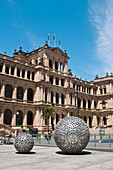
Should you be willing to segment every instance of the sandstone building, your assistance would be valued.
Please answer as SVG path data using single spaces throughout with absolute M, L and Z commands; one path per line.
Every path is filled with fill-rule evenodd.
M 43 131 L 47 125 L 47 121 L 42 117 L 43 108 L 46 106 L 53 105 L 54 109 L 54 118 L 50 118 L 49 124 L 52 129 L 60 119 L 66 116 L 72 115 L 77 116 L 78 114 L 81 115 L 89 127 L 98 127 L 101 125 L 112 127 L 113 125 L 113 77 L 112 72 L 110 76 L 107 73 L 105 77 L 98 78 L 96 75 L 95 80 L 90 82 L 74 77 L 68 67 L 68 60 L 69 58 L 65 50 L 64 53 L 60 48 L 54 47 L 49 47 L 47 43 L 44 46 L 30 52 L 23 52 L 21 46 L 18 52 L 15 50 L 12 57 L 7 56 L 6 53 L 0 55 L 0 124 L 5 124 L 10 126 L 14 128 L 18 126 L 25 128 L 34 127 L 38 127 L 39 131 Z

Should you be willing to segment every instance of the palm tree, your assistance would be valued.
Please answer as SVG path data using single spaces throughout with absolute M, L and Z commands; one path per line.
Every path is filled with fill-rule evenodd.
M 44 108 L 42 115 L 43 118 L 47 119 L 47 129 L 49 133 L 49 119 L 50 117 L 54 117 L 54 111 L 53 106 L 48 106 Z

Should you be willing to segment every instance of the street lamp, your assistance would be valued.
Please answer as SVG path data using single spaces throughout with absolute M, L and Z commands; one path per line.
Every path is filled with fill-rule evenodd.
M 18 121 L 19 112 L 17 110 L 16 116 L 17 114 L 16 122 L 16 126 L 19 126 Z

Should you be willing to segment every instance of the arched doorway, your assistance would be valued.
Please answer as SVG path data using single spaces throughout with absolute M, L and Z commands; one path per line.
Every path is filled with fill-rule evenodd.
M 30 110 L 27 114 L 27 125 L 33 125 L 33 114 Z
M 30 88 L 29 87 L 27 94 L 27 100 L 32 101 L 33 101 L 33 90 Z
M 12 85 L 8 85 L 8 83 L 5 87 L 5 97 L 9 98 L 13 98 L 12 97 L 13 90 Z
M 23 125 L 23 115 L 22 111 L 18 110 L 16 114 L 16 126 L 20 126 Z
M 12 111 L 10 109 L 6 109 L 4 113 L 4 119 L 3 123 L 7 125 L 11 125 L 12 119 Z
M 107 119 L 104 115 L 103 120 L 104 125 L 107 125 Z
M 17 90 L 17 99 L 19 99 L 23 100 L 23 88 L 22 87 L 18 87 Z
M 59 115 L 57 113 L 56 115 L 56 125 L 58 123 L 59 119 Z
M 87 124 L 87 118 L 88 117 L 84 116 L 84 120 Z
M 89 127 L 92 127 L 92 118 L 93 117 L 89 116 Z

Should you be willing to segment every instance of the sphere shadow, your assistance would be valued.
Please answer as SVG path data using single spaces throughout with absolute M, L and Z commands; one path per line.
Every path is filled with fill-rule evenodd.
M 16 152 L 16 154 L 36 154 L 36 152 Z
M 68 153 L 61 151 L 57 151 L 56 154 L 67 155 L 88 155 L 92 153 L 93 152 L 86 151 L 82 151 L 79 153 Z

